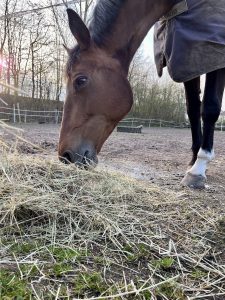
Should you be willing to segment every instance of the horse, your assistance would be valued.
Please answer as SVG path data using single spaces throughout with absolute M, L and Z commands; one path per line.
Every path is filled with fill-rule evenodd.
M 66 67 L 67 90 L 59 139 L 58 155 L 62 162 L 86 166 L 98 164 L 97 156 L 103 145 L 118 123 L 131 109 L 133 102 L 132 90 L 127 78 L 130 64 L 137 50 L 150 29 L 155 24 L 162 18 L 171 12 L 172 8 L 182 0 L 99 0 L 95 7 L 91 21 L 88 28 L 77 13 L 71 9 L 67 9 L 69 27 L 77 43 L 73 49 L 68 49 L 68 59 Z M 206 170 L 210 161 L 214 158 L 213 142 L 215 125 L 220 113 L 225 81 L 225 68 L 218 68 L 206 74 L 206 79 L 204 95 L 202 104 L 200 98 L 200 76 L 187 80 L 184 84 L 188 117 L 190 121 L 192 137 L 192 158 L 186 173 L 182 181 L 182 185 L 194 188 L 204 188 L 206 181 Z M 202 117 L 203 126 L 200 125 Z

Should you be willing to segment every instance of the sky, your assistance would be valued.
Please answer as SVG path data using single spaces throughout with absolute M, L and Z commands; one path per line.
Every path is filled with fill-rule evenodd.
M 153 29 L 150 30 L 150 31 L 143 42 L 141 47 L 142 47 L 144 55 L 149 58 L 154 62 L 153 44 Z M 202 76 L 201 80 L 202 90 L 204 90 L 204 88 L 205 76 Z M 225 92 L 224 94 L 222 108 L 223 111 L 225 111 Z M 156 73 L 156 68 L 155 71 Z M 165 74 L 165 71 L 164 72 Z

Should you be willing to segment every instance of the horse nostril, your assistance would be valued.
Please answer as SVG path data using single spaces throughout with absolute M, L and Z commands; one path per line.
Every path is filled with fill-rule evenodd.
M 75 163 L 76 166 L 79 167 L 86 169 L 92 168 L 96 166 L 98 162 L 97 155 L 96 157 L 96 153 L 94 150 L 78 149 L 80 151 L 76 151 L 74 150 L 73 152 L 70 150 L 65 151 L 59 158 L 61 162 L 62 162 L 65 164 Z
M 71 151 L 68 151 L 64 152 L 64 153 L 61 159 L 63 163 L 67 164 L 72 163 L 74 163 L 74 156 L 72 152 Z

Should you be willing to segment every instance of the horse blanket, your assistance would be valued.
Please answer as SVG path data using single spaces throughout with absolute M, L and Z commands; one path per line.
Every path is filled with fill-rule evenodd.
M 174 81 L 183 82 L 190 80 L 203 74 L 225 67 L 225 0 L 179 0 L 169 13 L 161 19 L 155 24 L 154 37 L 154 50 L 156 67 L 159 76 L 162 76 L 163 68 L 167 66 L 169 74 Z

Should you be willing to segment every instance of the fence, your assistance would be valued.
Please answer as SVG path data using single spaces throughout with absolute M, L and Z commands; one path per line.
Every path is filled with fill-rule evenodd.
M 18 103 L 17 105 L 13 105 L 13 107 L 12 108 L 6 107 L 0 107 L 0 120 L 2 120 L 14 123 L 29 123 L 33 122 L 44 123 L 55 123 L 57 124 L 61 122 L 62 118 L 62 112 L 57 109 L 53 110 L 32 110 L 20 109 L 20 107 Z
M 172 121 L 168 121 L 157 119 L 150 119 L 132 118 L 126 118 L 119 122 L 119 125 L 124 126 L 129 126 L 133 127 L 142 125 L 142 126 L 150 128 L 151 127 L 159 127 L 178 128 L 190 128 L 190 124 L 188 121 L 179 123 Z M 216 124 L 215 128 L 216 130 L 225 131 L 225 118 L 223 117 L 221 117 L 219 121 Z
M 44 123 L 55 123 L 57 124 L 61 122 L 62 118 L 62 110 L 55 109 L 53 110 L 35 110 L 21 109 L 18 102 L 16 106 L 14 103 L 12 108 L 6 107 L 0 107 L 0 120 L 3 120 L 14 123 L 29 123 L 33 122 Z M 121 126 L 134 127 L 142 125 L 144 127 L 157 127 L 180 128 L 190 128 L 190 125 L 188 121 L 179 123 L 172 121 L 168 121 L 156 119 L 127 118 L 119 122 L 120 127 Z M 216 130 L 225 131 L 225 119 L 223 116 L 216 124 Z
M 132 118 L 127 118 L 119 122 L 119 124 L 122 126 L 139 126 L 141 125 L 145 127 L 163 127 L 176 128 L 174 127 L 181 128 L 186 128 L 190 127 L 190 124 L 188 122 L 184 123 L 179 123 L 172 121 L 168 121 L 157 119 L 150 119 Z

